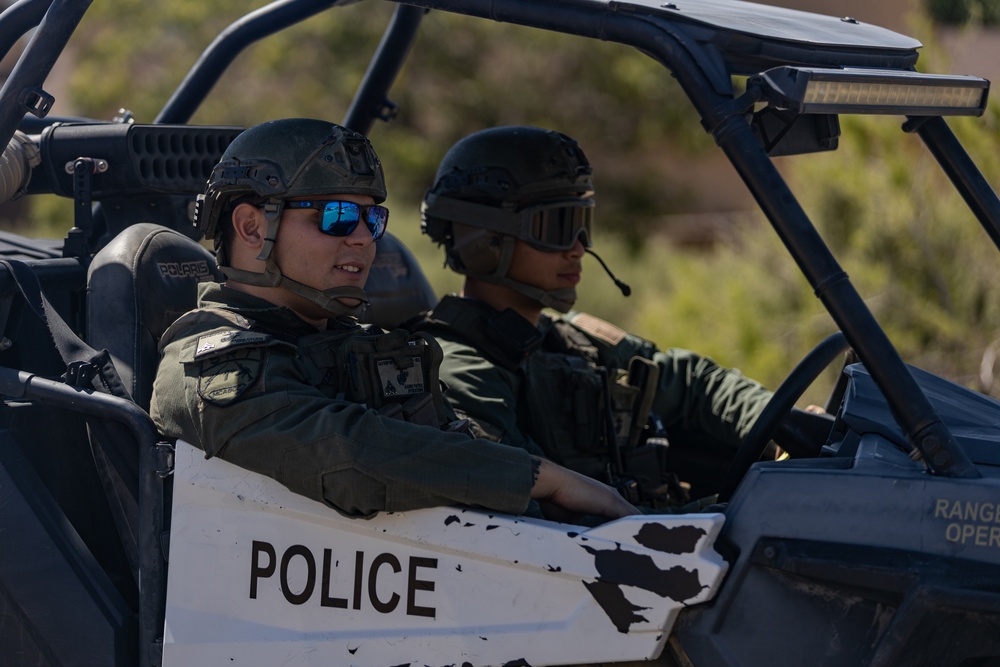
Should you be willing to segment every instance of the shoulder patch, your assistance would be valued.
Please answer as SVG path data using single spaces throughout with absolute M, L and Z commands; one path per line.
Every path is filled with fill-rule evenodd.
M 626 331 L 608 322 L 601 319 L 585 313 L 581 313 L 572 319 L 572 324 L 593 337 L 612 345 L 617 345 L 628 336 Z
M 265 333 L 243 330 L 225 330 L 211 333 L 199 337 L 196 345 L 194 357 L 196 361 L 220 355 L 239 348 L 261 346 L 270 343 L 272 336 Z
M 198 395 L 207 402 L 219 406 L 225 406 L 234 402 L 256 384 L 262 373 L 266 353 L 266 349 L 259 347 L 252 347 L 244 349 L 237 349 L 224 356 L 207 358 L 200 362 L 198 380 Z

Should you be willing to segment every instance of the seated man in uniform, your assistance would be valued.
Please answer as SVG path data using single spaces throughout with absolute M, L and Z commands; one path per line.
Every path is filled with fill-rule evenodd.
M 445 395 L 460 416 L 473 420 L 482 436 L 513 445 L 618 487 L 631 501 L 655 509 L 687 503 L 689 484 L 679 484 L 673 472 L 680 468 L 698 480 L 692 495 L 700 497 L 714 494 L 729 461 L 772 394 L 760 384 L 689 350 L 659 350 L 655 345 L 588 314 L 572 312 L 585 252 L 589 252 L 594 204 L 590 164 L 575 140 L 556 132 L 530 127 L 499 127 L 478 132 L 459 141 L 446 154 L 422 206 L 423 231 L 445 249 L 447 267 L 466 276 L 462 296 L 446 296 L 431 312 L 408 327 L 433 334 L 446 352 L 440 375 L 447 385 Z M 566 315 L 552 318 L 542 312 L 547 307 Z M 627 297 L 629 288 L 615 279 Z
M 164 335 L 150 413 L 162 434 L 188 441 L 213 455 L 270 477 L 353 518 L 439 505 L 464 504 L 510 513 L 523 513 L 534 498 L 557 509 L 615 518 L 637 512 L 611 488 L 514 447 L 472 439 L 441 398 L 436 368 L 442 352 L 430 336 L 399 330 L 389 334 L 360 326 L 354 317 L 366 303 L 365 282 L 388 217 L 382 167 L 366 137 L 327 121 L 287 118 L 246 129 L 229 147 L 212 173 L 198 211 L 199 226 L 216 244 L 218 262 L 228 281 L 201 285 L 198 308 L 179 318 Z

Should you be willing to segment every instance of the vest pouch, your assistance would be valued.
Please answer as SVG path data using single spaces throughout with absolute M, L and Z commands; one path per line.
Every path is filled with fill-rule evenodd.
M 425 392 L 425 393 L 414 395 L 402 405 L 404 419 L 409 422 L 435 426 L 439 426 L 439 421 L 434 407 L 432 394 Z
M 357 327 L 345 330 L 327 330 L 300 337 L 296 342 L 298 355 L 308 382 L 331 398 L 339 397 L 353 402 L 369 404 L 364 391 L 364 385 L 359 377 L 359 369 L 347 362 L 348 354 L 343 351 L 350 339 L 371 334 L 366 331 L 359 332 Z
M 630 384 L 628 372 L 621 370 L 615 370 L 611 379 L 610 384 L 611 409 L 612 413 L 611 417 L 618 448 L 623 450 L 633 448 L 637 438 L 633 440 L 631 435 L 641 429 L 642 423 L 637 430 L 635 424 L 635 408 L 641 393 L 639 388 Z
M 451 413 L 444 404 L 438 372 L 442 356 L 441 347 L 427 334 L 409 332 L 401 329 L 380 335 L 358 335 L 347 340 L 338 352 L 340 366 L 344 376 L 341 386 L 345 388 L 345 395 L 354 400 L 362 400 L 370 407 L 384 414 L 416 423 L 440 427 L 451 421 Z M 392 404 L 398 404 L 400 409 L 396 409 Z
M 603 377 L 588 367 L 586 370 L 570 370 L 569 374 L 570 393 L 573 402 L 574 430 L 574 437 L 576 448 L 587 453 L 607 453 L 605 420 L 606 416 L 605 402 L 603 398 L 605 389 Z
M 660 367 L 652 360 L 639 356 L 634 356 L 629 361 L 627 371 L 617 371 L 612 390 L 612 403 L 615 414 L 615 424 L 619 445 L 624 449 L 632 449 L 638 446 L 645 433 L 645 428 L 651 414 L 652 405 L 658 388 L 660 372 Z
M 564 463 L 580 458 L 580 452 L 592 454 L 605 452 L 603 417 L 603 379 L 584 359 L 563 354 L 553 354 L 540 351 L 533 354 L 525 361 L 523 389 L 528 424 L 525 430 L 533 435 L 547 456 L 557 462 Z

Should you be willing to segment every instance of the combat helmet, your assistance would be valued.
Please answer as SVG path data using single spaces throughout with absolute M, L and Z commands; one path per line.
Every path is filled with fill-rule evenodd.
M 369 195 L 379 204 L 387 197 L 381 162 L 366 137 L 350 129 L 322 120 L 293 118 L 266 122 L 245 130 L 230 144 L 209 177 L 205 194 L 198 197 L 197 223 L 207 238 L 213 238 L 219 266 L 228 279 L 250 285 L 283 288 L 316 304 L 332 316 L 357 315 L 368 302 L 367 294 L 358 287 L 341 287 L 328 290 L 319 290 L 284 276 L 272 255 L 285 200 L 297 196 L 340 194 Z M 268 225 L 267 236 L 257 259 L 265 262 L 265 272 L 259 273 L 230 267 L 223 238 L 231 224 L 229 218 L 236 203 L 252 200 L 263 209 Z M 342 298 L 356 299 L 359 305 L 352 307 L 340 302 Z
M 576 288 L 546 291 L 535 286 L 513 280 L 508 275 L 517 238 L 539 249 L 552 251 L 570 249 L 579 238 L 588 249 L 594 202 L 590 163 L 575 140 L 558 132 L 527 126 L 508 126 L 488 129 L 469 135 L 454 145 L 443 158 L 436 175 L 433 187 L 426 192 L 421 209 L 422 231 L 445 249 L 447 265 L 456 272 L 488 282 L 509 287 L 557 311 L 567 312 L 576 300 Z

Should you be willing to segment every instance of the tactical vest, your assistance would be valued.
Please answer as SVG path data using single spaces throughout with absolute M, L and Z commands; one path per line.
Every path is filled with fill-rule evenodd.
M 365 404 L 386 416 L 455 431 L 460 426 L 454 423 L 454 414 L 444 401 L 438 373 L 442 357 L 441 347 L 427 334 L 410 332 L 400 329 L 383 334 L 367 328 L 350 332 L 322 332 L 299 339 L 298 350 L 312 384 L 331 396 Z
M 450 430 L 467 431 L 467 425 L 454 419 L 454 413 L 444 400 L 438 375 L 442 354 L 440 346 L 427 334 L 396 330 L 387 333 L 350 324 L 338 327 L 333 320 L 330 329 L 299 337 L 271 330 L 240 315 L 224 309 L 208 308 L 188 313 L 175 323 L 175 327 L 187 326 L 193 320 L 208 321 L 220 328 L 200 336 L 191 358 L 184 361 L 198 365 L 199 393 L 203 399 L 221 406 L 236 402 L 263 372 L 264 356 L 269 348 L 282 347 L 298 358 L 308 383 L 332 398 L 364 404 L 388 417 Z
M 428 331 L 443 330 L 468 342 L 493 363 L 517 375 L 521 381 L 517 413 L 518 426 L 539 445 L 548 458 L 584 474 L 613 483 L 625 475 L 636 476 L 629 468 L 642 467 L 641 475 L 649 478 L 643 496 L 653 494 L 653 487 L 659 487 L 660 456 L 638 462 L 634 455 L 640 450 L 658 377 L 658 366 L 641 357 L 632 358 L 628 369 L 607 369 L 600 362 L 598 350 L 584 334 L 567 322 L 556 319 L 544 333 L 511 310 L 497 313 L 485 305 L 446 296 L 431 314 L 411 328 Z

